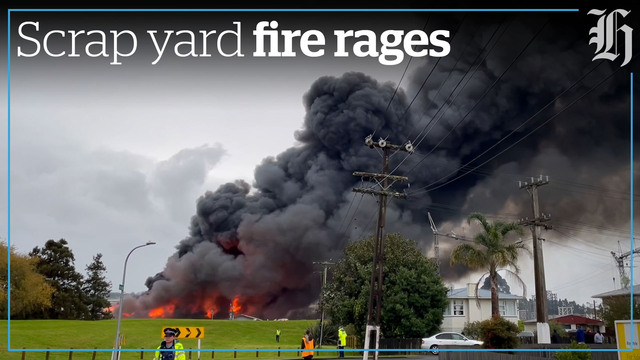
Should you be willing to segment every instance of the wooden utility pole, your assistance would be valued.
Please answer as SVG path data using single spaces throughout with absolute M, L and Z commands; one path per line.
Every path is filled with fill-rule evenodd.
M 548 319 L 547 305 L 546 303 L 547 295 L 545 279 L 542 242 L 544 239 L 540 238 L 538 227 L 542 226 L 546 229 L 550 229 L 551 226 L 543 223 L 550 220 L 550 216 L 544 214 L 540 214 L 539 208 L 537 188 L 548 183 L 548 176 L 545 180 L 541 174 L 538 179 L 531 178 L 531 182 L 519 182 L 519 187 L 526 190 L 531 195 L 534 219 L 529 220 L 528 218 L 520 220 L 519 224 L 531 227 L 533 239 L 535 290 L 536 290 L 536 317 L 538 323 L 547 323 Z
M 378 195 L 379 208 L 378 213 L 378 222 L 374 247 L 373 262 L 370 286 L 370 294 L 368 304 L 368 309 L 364 348 L 369 349 L 371 331 L 375 332 L 375 349 L 379 349 L 380 320 L 382 304 L 383 286 L 384 250 L 384 232 L 386 212 L 386 203 L 389 196 L 397 198 L 406 199 L 406 195 L 400 193 L 389 191 L 389 180 L 396 181 L 408 181 L 407 177 L 392 175 L 389 174 L 389 160 L 391 151 L 405 151 L 409 153 L 413 153 L 413 147 L 410 142 L 402 146 L 390 144 L 386 140 L 381 139 L 377 142 L 373 141 L 372 136 L 368 136 L 365 140 L 365 144 L 371 148 L 377 147 L 383 150 L 383 158 L 382 173 L 353 172 L 353 175 L 361 177 L 374 179 L 380 187 L 380 190 L 360 188 L 354 188 L 353 191 L 356 192 Z M 368 351 L 364 350 L 363 359 L 368 359 Z M 378 352 L 374 351 L 374 359 L 378 360 Z
M 334 263 L 326 261 L 322 262 L 313 262 L 313 264 L 316 264 L 323 265 L 324 269 L 323 268 L 322 285 L 322 292 L 324 292 L 324 289 L 326 285 L 327 277 L 327 270 L 330 265 L 334 265 Z M 321 305 L 321 313 L 320 332 L 320 336 L 319 340 L 318 347 L 322 347 L 323 335 L 323 331 L 324 313 L 325 315 L 324 306 L 324 302 L 323 302 L 319 305 Z

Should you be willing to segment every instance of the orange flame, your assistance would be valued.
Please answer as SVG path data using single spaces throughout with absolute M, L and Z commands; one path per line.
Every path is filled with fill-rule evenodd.
M 215 302 L 215 300 L 207 299 L 206 301 L 205 299 L 202 309 L 205 313 L 205 317 L 208 318 L 213 318 L 213 316 L 219 312 L 219 308 Z
M 239 303 L 239 300 L 237 296 L 233 299 L 232 306 L 231 312 L 236 313 L 241 310 L 242 307 L 241 306 Z
M 166 306 L 153 309 L 148 313 L 148 316 L 152 318 L 161 318 L 170 317 L 172 316 L 175 309 L 175 305 L 171 304 Z

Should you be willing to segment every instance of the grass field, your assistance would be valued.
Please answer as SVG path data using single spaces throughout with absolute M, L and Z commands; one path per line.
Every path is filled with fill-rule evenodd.
M 167 327 L 204 327 L 204 335 L 200 340 L 200 349 L 210 349 L 200 352 L 200 360 L 211 360 L 213 351 L 214 359 L 267 359 L 299 359 L 298 349 L 305 330 L 315 324 L 315 320 L 269 321 L 231 321 L 227 320 L 193 319 L 123 319 L 121 323 L 121 333 L 125 338 L 120 360 L 152 360 L 155 352 L 149 349 L 156 349 L 162 340 L 162 328 Z M 6 321 L 0 321 L 0 339 L 8 339 L 10 334 L 10 352 L 7 345 L 0 346 L 0 360 L 23 360 L 22 348 L 29 349 L 24 354 L 24 360 L 47 360 L 46 349 L 50 349 L 48 360 L 87 360 L 94 359 L 93 349 L 104 349 L 95 353 L 95 360 L 109 360 L 112 352 L 103 350 L 113 348 L 117 324 L 116 320 L 92 321 L 32 320 L 12 320 L 10 330 Z M 186 350 L 192 349 L 191 355 L 187 351 L 187 358 L 197 359 L 198 340 L 194 339 L 180 339 Z M 317 351 L 315 358 L 337 357 L 335 351 Z M 282 332 L 279 344 L 275 340 L 275 332 L 278 327 Z M 327 349 L 335 349 L 335 345 L 323 347 Z M 358 354 L 346 352 L 346 356 Z M 276 349 L 270 352 L 262 349 Z M 279 356 L 277 348 L 282 348 Z

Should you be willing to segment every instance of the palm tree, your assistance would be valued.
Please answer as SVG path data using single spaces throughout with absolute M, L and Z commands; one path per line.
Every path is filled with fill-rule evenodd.
M 506 243 L 505 236 L 511 232 L 523 235 L 523 228 L 519 225 L 498 220 L 490 224 L 483 214 L 477 213 L 473 213 L 467 218 L 469 225 L 474 219 L 482 225 L 484 231 L 476 235 L 473 240 L 473 244 L 460 244 L 451 252 L 450 264 L 460 263 L 468 266 L 474 269 L 479 269 L 483 268 L 489 271 L 482 275 L 476 286 L 476 299 L 477 293 L 478 285 L 484 276 L 488 274 L 491 281 L 491 312 L 493 317 L 500 317 L 499 307 L 498 284 L 498 270 L 504 269 L 513 274 L 524 288 L 524 283 L 518 275 L 519 269 L 517 262 L 519 250 L 524 250 L 530 254 L 530 251 L 522 241 L 511 243 Z M 506 268 L 511 267 L 516 271 L 512 271 Z

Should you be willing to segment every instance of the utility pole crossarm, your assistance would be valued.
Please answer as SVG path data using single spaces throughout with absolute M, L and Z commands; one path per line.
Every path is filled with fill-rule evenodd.
M 354 172 L 353 175 L 356 176 L 365 178 L 388 179 L 394 181 L 409 181 L 408 177 L 386 174 L 375 173 L 363 172 Z
M 527 217 L 524 218 L 519 220 L 518 224 L 524 226 L 540 226 L 545 228 L 545 230 L 549 230 L 553 228 L 551 224 L 544 224 L 552 219 L 550 214 L 540 214 L 539 218 L 534 219 L 530 219 Z
M 376 190 L 363 188 L 354 188 L 353 191 L 362 193 L 378 195 L 383 196 L 388 196 L 396 198 L 405 199 L 407 198 L 407 195 L 403 193 L 393 192 L 380 190 Z

